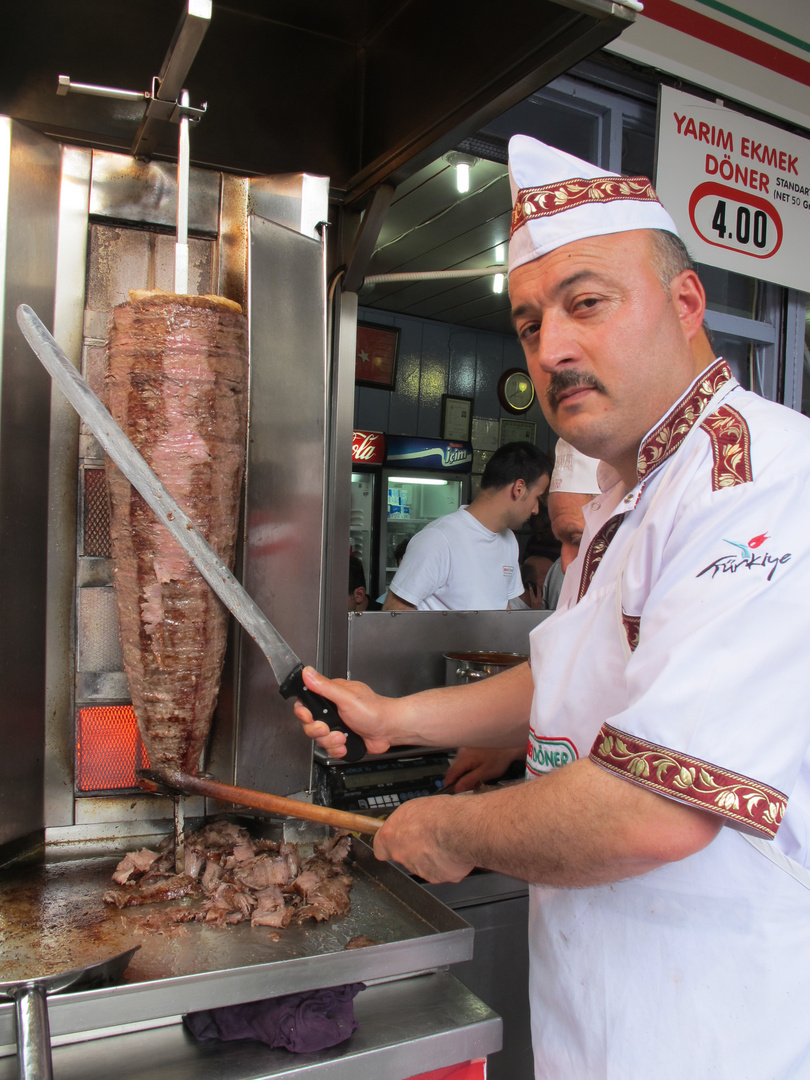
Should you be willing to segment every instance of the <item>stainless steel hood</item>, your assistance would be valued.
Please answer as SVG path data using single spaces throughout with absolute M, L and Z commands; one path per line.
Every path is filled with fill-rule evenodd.
M 399 182 L 584 57 L 618 36 L 634 17 L 622 3 L 605 0 L 503 0 L 498 4 L 475 0 L 460 5 L 420 0 L 317 0 L 214 0 L 211 22 L 186 80 L 192 105 L 209 105 L 192 138 L 192 163 L 251 175 L 306 172 L 330 176 L 334 190 L 350 203 L 359 201 L 380 182 Z M 83 83 L 149 92 L 187 4 L 177 0 L 26 0 L 3 17 L 4 61 L 0 68 L 0 111 L 63 141 L 129 153 L 146 109 L 144 102 L 55 94 L 60 74 Z M 156 156 L 176 157 L 176 126 L 168 122 L 154 143 Z

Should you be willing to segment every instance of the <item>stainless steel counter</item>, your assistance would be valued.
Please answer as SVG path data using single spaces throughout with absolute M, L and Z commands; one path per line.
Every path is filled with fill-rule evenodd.
M 358 1076 L 382 1080 L 405 1080 L 424 1071 L 487 1056 L 501 1047 L 501 1019 L 451 975 L 441 972 L 367 987 L 355 999 L 355 1016 L 360 1026 L 347 1042 L 317 1054 L 298 1054 L 272 1049 L 256 1041 L 196 1043 L 178 1022 L 154 1029 L 120 1033 L 110 1032 L 108 1037 L 53 1047 L 54 1075 L 61 1080 L 148 1080 L 158 1076 L 179 1080 L 273 1080 L 303 1078 L 322 1080 L 358 1080 Z M 0 1080 L 17 1080 L 16 1060 L 13 1056 L 0 1059 Z
M 487 1061 L 487 1080 L 533 1080 L 534 1075 L 528 990 L 528 887 L 526 883 L 497 873 L 474 872 L 456 884 L 426 885 L 427 890 L 463 917 L 475 930 L 475 949 L 472 959 L 454 966 L 453 975 L 503 1017 L 503 1049 Z

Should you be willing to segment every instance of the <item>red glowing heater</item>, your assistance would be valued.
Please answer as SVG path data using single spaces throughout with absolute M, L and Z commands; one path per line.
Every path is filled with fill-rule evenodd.
M 79 707 L 77 719 L 76 754 L 76 788 L 81 792 L 118 790 L 137 787 L 137 770 L 149 767 L 149 759 L 139 733 L 134 711 L 131 705 Z
M 137 770 L 149 767 L 149 760 L 138 730 L 132 704 L 120 703 L 92 705 L 79 701 L 76 711 L 75 766 L 75 788 L 80 793 L 105 792 L 136 788 Z M 114 599 L 109 588 L 83 590 L 80 599 L 80 651 L 90 671 L 105 673 L 120 667 Z M 109 506 L 104 468 L 86 468 L 83 472 L 82 526 L 81 532 L 82 554 L 85 559 L 108 560 L 111 554 Z

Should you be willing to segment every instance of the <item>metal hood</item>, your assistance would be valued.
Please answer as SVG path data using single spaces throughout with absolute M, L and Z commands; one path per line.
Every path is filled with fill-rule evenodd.
M 252 175 L 305 171 L 330 177 L 336 194 L 355 204 L 380 182 L 399 183 L 431 160 L 619 34 L 634 18 L 623 0 L 501 0 L 496 6 L 483 0 L 469 0 L 463 5 L 431 0 L 214 0 L 210 22 L 184 84 L 194 107 L 207 102 L 207 112 L 192 133 L 192 163 Z M 58 77 L 65 74 L 75 82 L 149 92 L 189 0 L 26 0 L 4 16 L 4 61 L 0 68 L 0 111 L 63 141 L 130 153 L 146 107 L 143 101 L 122 101 L 76 95 L 56 96 Z M 174 123 L 161 122 L 153 155 L 175 158 L 177 139 Z

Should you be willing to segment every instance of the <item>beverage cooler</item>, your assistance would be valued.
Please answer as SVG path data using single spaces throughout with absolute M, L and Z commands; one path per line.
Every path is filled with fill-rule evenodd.
M 458 509 L 469 501 L 472 449 L 470 444 L 402 436 L 389 436 L 385 464 L 381 478 L 382 494 L 379 513 L 379 593 L 387 589 L 397 569 L 396 552 L 402 541 L 409 539 L 431 522 Z
M 351 501 L 350 520 L 350 553 L 359 558 L 363 565 L 368 591 L 373 596 L 378 577 L 379 555 L 376 543 L 376 523 L 379 519 L 382 482 L 382 468 L 385 457 L 385 434 L 378 432 L 354 431 L 352 443 Z

